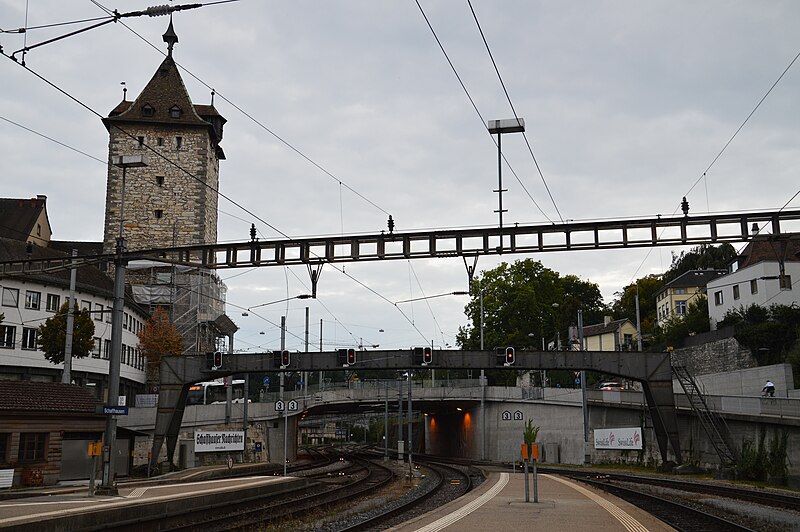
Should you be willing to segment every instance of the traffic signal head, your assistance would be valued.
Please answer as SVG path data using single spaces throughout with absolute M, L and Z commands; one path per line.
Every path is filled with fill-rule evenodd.
M 509 366 L 514 365 L 515 361 L 515 348 L 513 347 L 507 347 L 505 350 L 505 360 L 504 364 L 505 366 Z
M 350 365 L 354 365 L 356 362 L 356 350 L 351 348 L 347 350 L 347 364 Z
M 428 365 L 432 363 L 433 362 L 432 349 L 431 347 L 424 347 L 423 350 L 423 365 Z
M 291 360 L 290 352 L 287 350 L 282 350 L 281 353 L 281 359 L 280 363 L 282 368 L 285 368 L 290 366 Z
M 213 369 L 219 369 L 222 367 L 223 363 L 223 356 L 222 352 L 218 351 L 216 351 L 213 356 Z

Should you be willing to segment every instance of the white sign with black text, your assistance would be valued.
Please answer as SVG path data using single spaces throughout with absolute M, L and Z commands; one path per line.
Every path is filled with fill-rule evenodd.
M 244 431 L 219 431 L 199 432 L 195 432 L 195 453 L 202 452 L 237 451 L 244 451 Z
M 600 429 L 594 429 L 594 443 L 595 449 L 603 449 L 626 450 L 631 449 L 638 450 L 642 450 L 642 431 L 640 427 L 634 427 L 630 428 Z

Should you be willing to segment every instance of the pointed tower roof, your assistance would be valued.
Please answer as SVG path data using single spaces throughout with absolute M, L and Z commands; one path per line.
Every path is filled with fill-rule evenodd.
M 213 137 L 220 142 L 222 138 L 222 129 L 225 119 L 211 106 L 195 106 L 192 102 L 172 55 L 172 47 L 178 40 L 171 21 L 163 37 L 168 46 L 168 54 L 163 61 L 149 82 L 133 102 L 123 101 L 116 106 L 103 121 L 108 130 L 115 123 L 133 122 L 166 125 L 193 126 L 208 127 Z

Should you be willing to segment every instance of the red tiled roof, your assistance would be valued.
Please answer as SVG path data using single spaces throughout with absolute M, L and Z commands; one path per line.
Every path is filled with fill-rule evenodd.
M 16 411 L 95 414 L 97 405 L 101 404 L 88 390 L 76 385 L 53 383 L 43 383 L 24 381 L 0 381 L 0 411 Z
M 770 262 L 789 261 L 800 261 L 800 235 L 796 234 L 791 234 L 784 237 L 769 237 L 762 239 L 755 239 L 748 244 L 738 258 L 738 266 L 741 268 L 764 261 Z

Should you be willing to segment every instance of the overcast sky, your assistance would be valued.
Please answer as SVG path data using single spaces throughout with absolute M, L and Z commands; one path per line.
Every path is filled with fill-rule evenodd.
M 577 1 L 473 1 L 473 6 L 517 113 L 525 119 L 530 142 L 559 212 L 550 200 L 521 135 L 504 136 L 503 152 L 543 214 L 506 168 L 504 174 L 506 224 L 673 214 L 686 194 L 693 213 L 779 209 L 800 189 L 800 61 L 794 64 L 718 160 L 713 160 L 800 50 L 800 1 Z M 209 104 L 211 86 L 217 91 L 215 106 L 226 119 L 219 190 L 289 236 L 348 234 L 385 230 L 387 213 L 393 214 L 397 231 L 497 224 L 497 148 L 443 55 L 415 1 L 241 1 L 177 13 L 173 23 L 180 40 L 173 52 L 194 103 Z M 235 346 L 252 352 L 279 348 L 279 318 L 288 311 L 289 349 L 302 349 L 304 306 L 311 307 L 311 349 L 318 349 L 321 318 L 326 349 L 362 343 L 387 348 L 453 344 L 467 297 L 451 296 L 394 306 L 391 302 L 467 289 L 467 275 L 461 258 L 345 265 L 345 271 L 372 291 L 328 265 L 323 269 L 318 299 L 266 306 L 245 317 L 240 309 L 310 291 L 305 267 L 220 271 L 228 287 L 228 313 L 241 328 Z M 55 240 L 102 240 L 106 165 L 13 125 L 10 120 L 104 161 L 107 157 L 107 133 L 98 116 L 7 59 L 0 57 L 0 154 L 3 198 L 46 195 Z M 162 61 L 168 17 L 123 19 L 156 49 L 118 22 L 30 51 L 27 66 L 104 117 L 122 98 L 123 80 L 133 100 Z M 420 4 L 484 120 L 514 117 L 466 0 L 422 0 Z M 671 263 L 670 249 L 540 254 L 533 257 L 548 267 L 598 284 L 607 302 L 635 278 L 664 271 Z M 0 0 L 0 28 L 5 31 L 26 25 L 34 26 L 104 16 L 92 1 Z M 219 242 L 248 240 L 250 223 L 256 223 L 262 241 L 279 235 L 235 205 L 220 200 Z M 28 31 L 28 45 L 71 31 L 78 25 Z M 22 34 L 0 33 L 0 42 L 6 55 L 24 46 Z M 156 4 L 137 1 L 102 3 L 123 13 Z M 480 258 L 478 269 L 494 268 L 497 258 Z M 285 144 L 287 143 L 335 177 L 329 176 Z

